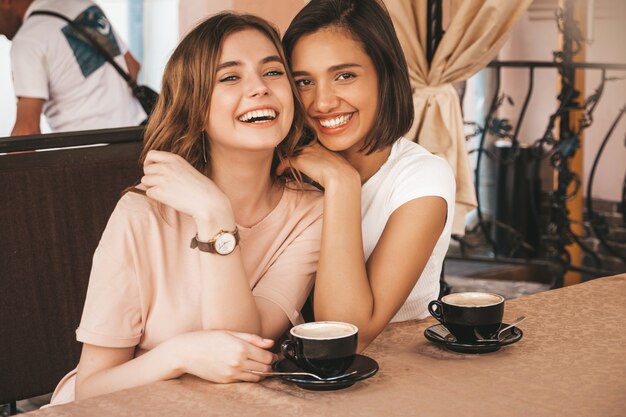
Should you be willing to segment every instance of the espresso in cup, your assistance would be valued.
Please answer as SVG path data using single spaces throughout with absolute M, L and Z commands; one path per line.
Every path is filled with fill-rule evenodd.
M 306 372 L 310 372 L 324 378 L 333 377 L 343 374 L 350 366 L 354 360 L 357 350 L 358 328 L 352 324 L 340 322 L 321 321 L 297 325 L 290 330 L 291 339 L 283 342 L 281 349 L 284 356 Z
M 501 326 L 504 312 L 504 297 L 497 294 L 482 292 L 466 292 L 446 295 L 439 301 L 431 301 L 428 307 L 430 314 L 443 324 L 458 341 L 464 343 L 471 343 L 480 340 L 494 338 Z

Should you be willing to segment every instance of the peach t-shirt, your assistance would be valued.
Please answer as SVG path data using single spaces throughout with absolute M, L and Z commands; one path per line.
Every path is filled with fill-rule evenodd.
M 111 216 L 95 253 L 81 322 L 76 332 L 78 341 L 99 346 L 120 348 L 138 346 L 136 356 L 155 347 L 173 336 L 202 329 L 201 279 L 198 258 L 204 256 L 218 256 L 190 248 L 191 239 L 196 233 L 195 223 L 191 217 L 136 193 L 127 193 L 121 198 Z M 300 310 L 313 285 L 320 249 L 323 201 L 322 194 L 314 189 L 299 191 L 286 187 L 278 204 L 263 220 L 249 228 L 239 226 L 241 254 L 253 294 L 275 303 L 294 324 L 301 322 Z M 55 391 L 52 404 L 73 400 L 73 372 L 63 379 Z

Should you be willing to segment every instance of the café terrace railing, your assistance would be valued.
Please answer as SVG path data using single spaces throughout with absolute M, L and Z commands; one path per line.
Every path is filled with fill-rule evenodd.
M 626 79 L 626 64 L 575 62 L 575 56 L 581 49 L 584 38 L 566 3 L 566 8 L 556 10 L 557 25 L 564 39 L 562 51 L 555 51 L 553 61 L 494 61 L 487 66 L 494 69 L 495 90 L 488 113 L 482 125 L 474 122 L 465 123 L 474 127 L 474 131 L 468 138 L 480 136 L 478 147 L 469 152 L 476 152 L 475 184 L 478 203 L 477 213 L 478 229 L 490 248 L 491 256 L 477 256 L 467 255 L 464 249 L 473 245 L 465 238 L 455 237 L 461 244 L 461 256 L 449 256 L 449 258 L 519 264 L 553 265 L 561 269 L 552 286 L 563 286 L 563 274 L 568 271 L 580 272 L 594 276 L 611 275 L 615 272 L 604 270 L 601 258 L 583 242 L 583 238 L 593 234 L 607 253 L 626 262 L 626 256 L 614 248 L 607 237 L 609 230 L 605 217 L 594 210 L 592 202 L 594 177 L 607 142 L 613 138 L 615 129 L 626 111 L 626 102 L 620 110 L 605 135 L 594 160 L 588 181 L 586 196 L 586 214 L 591 230 L 585 230 L 585 236 L 577 234 L 571 226 L 580 220 L 571 219 L 568 202 L 582 192 L 580 175 L 571 169 L 571 163 L 581 145 L 582 134 L 593 122 L 593 115 L 608 83 Z M 480 179 L 485 156 L 492 159 L 496 166 L 505 167 L 514 164 L 522 157 L 528 158 L 532 173 L 526 184 L 533 225 L 538 230 L 517 230 L 515 225 L 491 218 L 491 229 L 483 213 L 483 205 L 480 199 Z M 536 68 L 551 68 L 557 70 L 561 81 L 561 91 L 557 98 L 559 105 L 549 117 L 543 136 L 530 145 L 520 144 L 518 137 L 533 91 Z M 512 101 L 502 90 L 500 81 L 502 70 L 526 68 L 528 72 L 528 85 L 524 101 L 520 109 L 517 123 L 514 128 L 508 119 L 496 117 L 498 110 L 507 98 L 512 105 Z M 556 186 L 548 193 L 549 207 L 546 221 L 542 220 L 538 200 L 539 167 L 543 161 L 547 161 L 556 176 Z M 600 71 L 600 83 L 592 94 L 583 99 L 575 85 L 576 71 Z M 568 247 L 577 246 L 593 261 L 593 267 L 574 265 Z M 508 144 L 504 149 L 491 149 L 486 145 L 487 134 L 506 140 Z M 625 177 L 621 204 L 622 216 L 626 217 L 626 181 Z M 503 239 L 497 240 L 498 229 L 504 230 L 508 236 L 503 246 Z M 523 237 L 533 233 L 539 237 L 534 245 Z M 435 40 L 438 32 L 433 29 Z

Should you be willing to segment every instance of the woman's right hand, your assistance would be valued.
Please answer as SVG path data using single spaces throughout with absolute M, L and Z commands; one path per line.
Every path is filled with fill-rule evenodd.
M 191 216 L 197 221 L 204 222 L 211 221 L 221 228 L 234 226 L 234 219 L 230 202 L 224 193 L 207 177 L 196 169 L 192 165 L 179 155 L 168 152 L 152 150 L 148 152 L 144 162 L 144 175 L 140 181 L 146 188 L 146 195 L 181 212 Z
M 266 372 L 271 371 L 271 364 L 276 356 L 268 350 L 275 342 L 253 334 L 225 331 L 205 330 L 195 332 L 182 334 L 171 340 L 176 343 L 172 350 L 178 357 L 182 371 L 216 383 L 228 383 L 240 381 L 257 382 L 261 380 L 262 376 L 248 372 L 250 370 Z
M 316 142 L 302 149 L 298 155 L 287 160 L 283 160 L 278 166 L 276 170 L 277 175 L 281 175 L 286 171 L 290 164 L 293 168 L 302 173 L 325 188 L 329 186 L 330 181 L 335 180 L 349 179 L 359 181 L 360 187 L 360 177 L 356 170 L 343 156 L 338 153 L 330 151 L 324 147 L 318 142 Z

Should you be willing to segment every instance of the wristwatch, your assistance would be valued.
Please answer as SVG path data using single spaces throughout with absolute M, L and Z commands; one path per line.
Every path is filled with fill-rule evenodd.
M 236 226 L 234 231 L 228 231 L 222 230 L 207 242 L 199 241 L 197 234 L 192 238 L 190 247 L 193 249 L 197 248 L 201 251 L 222 255 L 228 255 L 234 251 L 240 239 L 238 228 Z

